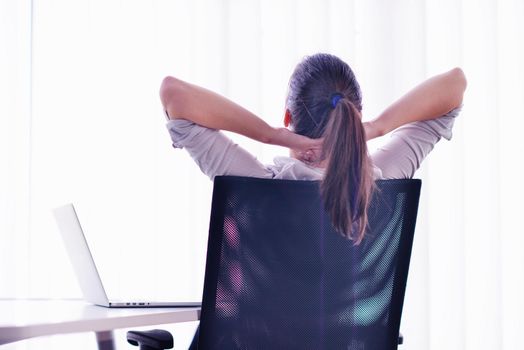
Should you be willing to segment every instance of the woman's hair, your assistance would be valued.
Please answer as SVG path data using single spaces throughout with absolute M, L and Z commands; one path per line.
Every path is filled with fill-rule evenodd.
M 327 54 L 317 54 L 307 57 L 296 67 L 290 79 L 288 96 L 286 106 L 291 114 L 291 126 L 294 132 L 312 138 L 323 138 L 323 149 L 321 159 L 327 162 L 325 175 L 320 187 L 325 208 L 331 219 L 334 228 L 346 238 L 354 240 L 358 245 L 364 237 L 367 224 L 367 210 L 374 184 L 369 157 L 368 157 L 365 133 L 361 120 L 362 100 L 360 87 L 351 68 L 338 57 Z

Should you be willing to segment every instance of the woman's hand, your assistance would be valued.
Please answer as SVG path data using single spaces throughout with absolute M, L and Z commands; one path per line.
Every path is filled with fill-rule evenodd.
M 270 143 L 286 147 L 290 149 L 298 159 L 306 163 L 315 163 L 321 160 L 323 139 L 312 139 L 295 133 L 285 128 L 276 128 L 274 131 L 274 135 Z

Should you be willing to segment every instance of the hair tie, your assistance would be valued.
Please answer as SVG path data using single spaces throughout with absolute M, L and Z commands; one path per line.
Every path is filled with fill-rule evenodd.
M 331 96 L 331 102 L 332 108 L 335 108 L 338 102 L 342 97 L 343 99 L 343 95 L 339 93 L 336 93 Z

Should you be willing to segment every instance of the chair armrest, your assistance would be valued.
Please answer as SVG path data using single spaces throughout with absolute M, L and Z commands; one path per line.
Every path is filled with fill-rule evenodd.
M 173 348 L 173 338 L 170 332 L 164 330 L 154 329 L 155 330 L 143 331 L 136 331 L 132 330 L 127 332 L 127 342 L 135 346 L 139 346 L 141 350 L 160 350 L 169 349 Z

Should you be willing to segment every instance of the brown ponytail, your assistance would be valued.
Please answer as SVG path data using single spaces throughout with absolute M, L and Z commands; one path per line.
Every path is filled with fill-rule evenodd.
M 371 166 L 367 151 L 365 132 L 361 120 L 360 112 L 348 98 L 341 98 L 336 104 L 330 116 L 323 135 L 324 139 L 323 148 L 323 158 L 327 159 L 326 173 L 321 185 L 321 189 L 325 207 L 336 230 L 346 238 L 354 240 L 356 245 L 360 243 L 364 237 L 367 224 L 367 208 L 370 201 L 374 183 L 372 175 Z

